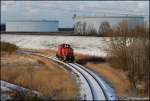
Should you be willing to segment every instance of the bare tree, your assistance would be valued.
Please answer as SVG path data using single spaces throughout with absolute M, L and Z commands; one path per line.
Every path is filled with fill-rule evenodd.
M 88 24 L 85 22 L 77 22 L 75 25 L 75 31 L 74 29 L 75 34 L 84 35 L 97 35 L 97 33 L 96 29 L 95 29 L 93 24 L 86 25 Z
M 96 29 L 95 29 L 93 24 L 89 24 L 88 26 L 87 33 L 89 35 L 97 35 L 97 33 Z
M 142 88 L 144 88 L 146 93 L 149 94 L 149 72 L 149 66 L 150 68 L 149 61 L 149 45 L 150 47 L 149 40 L 149 28 L 148 30 L 145 26 L 135 27 L 134 29 L 130 29 L 128 25 L 128 23 L 123 21 L 123 22 L 113 29 L 113 36 L 110 41 L 108 51 L 108 56 L 111 57 L 108 61 L 112 66 L 113 67 L 121 69 L 127 72 L 128 72 L 128 76 L 130 80 L 133 85 L 133 88 L 139 92 L 141 92 L 140 91 L 137 86 L 139 83 L 143 82 L 145 86 Z
M 74 33 L 77 34 L 81 34 L 81 22 L 77 22 L 74 27 L 76 27 L 74 29 Z
M 85 21 L 83 24 L 82 32 L 84 36 L 85 34 L 86 36 L 87 31 L 86 33 L 86 25 L 87 25 Z
M 109 23 L 110 22 L 105 22 L 107 21 L 103 22 L 102 22 L 99 28 L 99 29 L 98 33 L 101 34 L 106 34 L 111 31 L 111 27 Z

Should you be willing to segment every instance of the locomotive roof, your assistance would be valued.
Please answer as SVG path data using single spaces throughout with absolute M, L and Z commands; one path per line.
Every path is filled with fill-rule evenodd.
M 69 44 L 61 44 L 58 46 L 62 47 L 66 47 L 64 46 L 67 45 L 69 47 L 71 46 Z

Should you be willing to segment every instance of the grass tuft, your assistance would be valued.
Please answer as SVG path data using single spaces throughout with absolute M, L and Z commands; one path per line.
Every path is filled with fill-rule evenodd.
M 15 52 L 19 47 L 11 43 L 5 42 L 1 42 L 0 40 L 0 45 L 1 43 L 0 47 L 1 51 L 7 52 L 10 53 Z

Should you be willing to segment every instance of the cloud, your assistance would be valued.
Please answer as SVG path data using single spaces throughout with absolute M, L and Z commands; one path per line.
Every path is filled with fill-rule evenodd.
M 1 14 L 2 20 L 11 20 L 18 19 L 22 20 L 27 19 L 27 20 L 32 19 L 38 19 L 59 20 L 60 22 L 60 26 L 65 27 L 72 26 L 73 24 L 73 22 L 72 17 L 75 12 L 78 15 L 102 15 L 123 15 L 127 14 L 132 15 L 143 15 L 147 17 L 148 20 L 149 12 L 149 1 L 2 1 L 2 10 Z
M 14 5 L 15 5 L 16 2 L 14 1 L 6 1 L 8 2 L 1 1 L 1 3 L 2 9 L 1 7 L 2 11 L 6 11 L 10 9 L 8 8 L 13 6 Z

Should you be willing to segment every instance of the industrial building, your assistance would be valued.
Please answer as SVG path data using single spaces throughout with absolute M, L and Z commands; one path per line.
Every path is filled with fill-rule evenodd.
M 6 32 L 57 32 L 58 30 L 58 24 L 59 22 L 55 20 L 19 20 L 15 21 L 6 21 Z
M 144 17 L 142 16 L 76 16 L 76 15 L 73 17 L 74 21 L 74 27 L 75 33 L 80 34 L 78 33 L 82 34 L 83 32 L 83 35 L 85 31 L 88 32 L 89 30 L 93 30 L 94 32 L 94 29 L 97 34 L 103 34 L 101 29 L 102 29 L 103 26 L 109 26 L 111 28 L 116 26 L 120 23 L 124 21 L 126 21 L 128 25 L 129 28 L 135 28 L 137 26 L 142 26 L 144 23 Z

